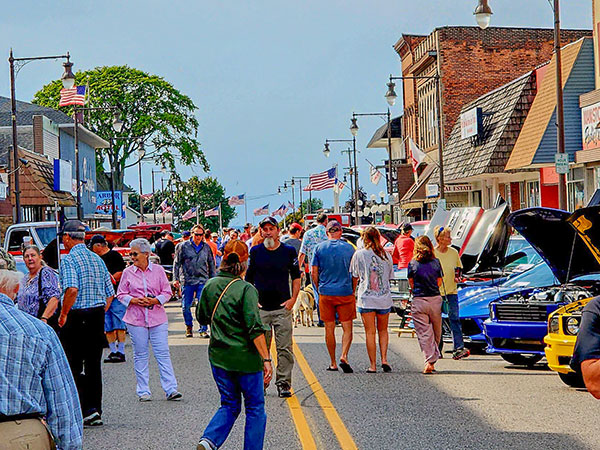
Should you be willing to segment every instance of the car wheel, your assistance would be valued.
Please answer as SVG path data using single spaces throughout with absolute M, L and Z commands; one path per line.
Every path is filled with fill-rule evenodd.
M 535 364 L 542 359 L 542 355 L 515 354 L 501 354 L 501 357 L 506 361 L 512 364 L 518 365 L 531 366 Z
M 585 388 L 585 385 L 582 374 L 581 372 L 577 372 L 561 373 L 559 372 L 558 374 L 561 380 L 567 385 L 574 388 Z

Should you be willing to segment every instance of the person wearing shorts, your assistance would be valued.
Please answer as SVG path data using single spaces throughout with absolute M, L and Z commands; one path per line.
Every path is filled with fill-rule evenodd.
M 342 234 L 342 228 L 338 221 L 333 220 L 328 223 L 326 228 L 328 240 L 317 245 L 315 249 L 311 263 L 311 277 L 320 297 L 320 316 L 325 325 L 325 339 L 331 362 L 327 370 L 332 371 L 338 371 L 338 365 L 336 359 L 336 340 L 335 336 L 336 314 L 342 326 L 342 351 L 339 365 L 345 373 L 353 373 L 352 369 L 348 362 L 348 356 L 353 336 L 353 321 L 356 317 L 356 303 L 354 294 L 356 285 L 350 273 L 350 265 L 354 250 L 352 245 L 340 239 Z

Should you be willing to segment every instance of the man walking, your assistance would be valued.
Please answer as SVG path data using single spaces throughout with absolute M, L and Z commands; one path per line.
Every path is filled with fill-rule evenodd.
M 84 425 L 95 426 L 102 425 L 102 385 L 101 362 L 103 347 L 105 310 L 109 309 L 114 296 L 114 291 L 110 275 L 104 263 L 100 257 L 87 249 L 84 243 L 85 233 L 85 226 L 80 220 L 70 220 L 65 223 L 61 232 L 63 245 L 69 253 L 62 259 L 60 269 L 60 282 L 63 292 L 62 307 L 58 323 L 61 328 L 60 337 L 78 390 Z
M 274 334 L 278 360 L 276 374 L 276 383 L 279 397 L 291 397 L 291 379 L 294 360 L 292 348 L 292 310 L 300 289 L 300 273 L 295 248 L 281 243 L 279 239 L 279 225 L 276 219 L 272 217 L 267 217 L 261 221 L 259 225 L 264 238 L 264 242 L 251 248 L 248 270 L 246 276 L 246 280 L 255 286 L 259 294 L 259 304 L 262 323 L 271 330 L 266 333 L 267 348 L 270 348 L 272 335 Z M 290 277 L 292 281 L 292 291 L 290 295 Z
M 316 219 L 317 226 L 311 229 L 306 231 L 301 246 L 298 260 L 299 261 L 300 268 L 303 268 L 305 261 L 310 267 L 316 246 L 321 243 L 327 241 L 327 235 L 325 227 L 327 220 L 327 214 L 321 213 L 317 215 Z M 315 304 L 318 316 L 318 326 L 323 327 L 324 325 L 320 315 L 320 310 L 319 306 L 320 298 L 315 284 L 313 282 L 313 288 L 315 300 Z
M 207 280 L 216 275 L 215 260 L 213 253 L 209 245 L 204 242 L 205 236 L 205 231 L 203 226 L 199 224 L 192 228 L 192 238 L 188 241 L 182 243 L 179 249 L 176 264 L 173 271 L 175 280 L 174 284 L 177 289 L 181 286 L 179 280 L 183 279 L 183 293 L 182 310 L 186 327 L 186 337 L 193 337 L 193 318 L 190 309 L 195 297 L 199 300 L 203 288 Z M 207 326 L 203 325 L 200 329 L 200 337 L 208 337 Z
M 110 351 L 109 356 L 103 361 L 106 363 L 118 363 L 126 361 L 124 352 L 126 336 L 126 326 L 122 319 L 126 312 L 126 308 L 120 301 L 113 301 L 105 314 L 104 328 Z M 105 264 L 107 269 L 111 275 L 111 279 L 115 293 L 117 290 L 119 281 L 126 266 L 122 256 L 117 252 L 109 248 L 104 236 L 98 234 L 93 236 L 90 242 L 90 247 L 92 251 L 101 257 Z
M 174 238 L 171 232 L 165 229 L 161 234 L 161 239 L 155 243 L 155 251 L 157 255 L 160 259 L 160 264 L 164 266 L 172 266 L 174 262 L 175 246 L 174 242 Z
M 328 370 L 337 371 L 335 328 L 337 315 L 341 323 L 343 332 L 342 341 L 342 351 L 339 365 L 345 373 L 353 373 L 352 369 L 348 362 L 348 355 L 353 336 L 353 321 L 356 317 L 355 284 L 350 273 L 350 264 L 354 251 L 352 245 L 341 240 L 342 230 L 340 223 L 332 219 L 327 225 L 326 229 L 329 240 L 317 245 L 311 264 L 311 274 L 314 285 L 318 287 L 320 297 L 321 317 L 325 324 L 325 339 L 331 362 Z
M 288 228 L 289 232 L 285 239 L 282 237 L 281 242 L 294 247 L 298 254 L 300 254 L 300 249 L 302 244 L 302 240 L 300 239 L 303 228 L 298 223 L 294 222 Z
M 397 269 L 407 269 L 409 263 L 413 257 L 414 243 L 414 239 L 412 236 L 413 226 L 409 223 L 405 223 L 402 227 L 402 231 L 394 243 L 393 259 L 398 261 Z
M 74 381 L 65 354 L 56 334 L 48 325 L 30 315 L 19 310 L 14 303 L 22 276 L 19 272 L 0 269 L 0 448 L 11 448 L 51 449 L 53 441 L 46 428 L 40 419 L 44 417 L 57 447 L 63 450 L 73 450 L 82 448 L 83 431 L 81 410 Z

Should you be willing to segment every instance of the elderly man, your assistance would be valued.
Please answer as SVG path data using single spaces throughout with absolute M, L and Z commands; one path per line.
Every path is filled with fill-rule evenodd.
M 6 270 L 0 270 L 0 448 L 19 448 L 52 449 L 52 438 L 41 421 L 43 417 L 53 435 L 57 447 L 63 450 L 81 449 L 83 432 L 81 411 L 74 381 L 66 357 L 55 332 L 47 325 L 32 316 L 17 309 L 13 300 L 18 291 L 22 273 Z
M 102 259 L 85 246 L 85 226 L 80 220 L 68 220 L 61 230 L 63 246 L 69 253 L 62 259 L 60 269 L 60 284 L 63 291 L 62 307 L 58 323 L 61 328 L 60 337 L 78 390 L 85 426 L 102 426 L 102 385 L 101 362 L 104 339 L 104 325 L 105 311 L 109 309 L 115 293 L 110 275 Z
M 176 264 L 174 267 L 174 273 L 176 280 L 174 284 L 177 289 L 180 285 L 180 280 L 183 280 L 183 293 L 182 310 L 186 327 L 186 337 L 193 337 L 193 318 L 190 309 L 195 297 L 199 299 L 206 281 L 216 275 L 215 260 L 213 253 L 209 245 L 204 242 L 205 238 L 205 231 L 203 226 L 199 224 L 192 228 L 192 238 L 188 241 L 182 243 L 178 251 Z M 207 328 L 204 324 L 200 330 L 200 337 L 208 337 Z

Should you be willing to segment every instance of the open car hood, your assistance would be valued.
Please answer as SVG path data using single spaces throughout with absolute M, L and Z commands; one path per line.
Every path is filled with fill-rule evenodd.
M 564 283 L 574 278 L 588 273 L 600 271 L 600 263 L 582 237 L 577 235 L 584 232 L 590 242 L 600 243 L 600 209 L 597 207 L 581 209 L 572 214 L 566 211 L 541 207 L 534 207 L 521 210 L 511 213 L 508 218 L 508 223 L 518 231 L 531 245 L 548 265 L 558 280 Z M 576 231 L 577 226 L 584 231 Z M 596 210 L 594 215 L 591 210 Z

